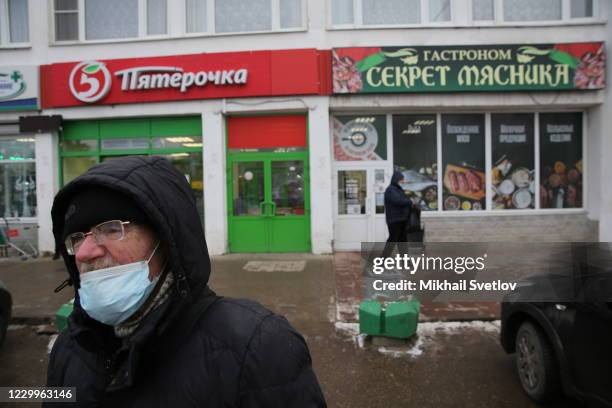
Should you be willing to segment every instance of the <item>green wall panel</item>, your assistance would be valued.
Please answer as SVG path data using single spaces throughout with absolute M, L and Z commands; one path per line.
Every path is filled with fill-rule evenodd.
M 151 119 L 151 137 L 157 137 L 184 136 L 202 136 L 202 124 L 201 117 L 171 117 L 169 118 L 159 118 Z
M 127 138 L 150 137 L 150 120 L 144 119 L 123 119 L 121 120 L 106 120 L 100 121 L 100 136 L 102 139 L 115 138 Z
M 99 121 L 67 121 L 62 124 L 63 132 L 63 138 L 68 140 L 91 139 L 95 139 L 99 138 Z

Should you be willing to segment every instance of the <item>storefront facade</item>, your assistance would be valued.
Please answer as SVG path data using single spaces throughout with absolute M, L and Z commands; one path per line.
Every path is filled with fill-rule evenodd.
M 303 114 L 286 115 L 237 116 L 227 118 L 228 153 L 227 158 L 228 175 L 227 179 L 228 205 L 228 246 L 230 252 L 309 252 L 311 248 L 310 229 L 310 192 L 307 129 L 307 116 Z
M 239 0 L 235 9 L 214 0 L 199 2 L 151 2 L 159 19 L 143 20 L 150 2 L 123 2 L 123 13 L 131 18 L 131 25 L 112 20 L 100 1 L 95 14 L 88 11 L 94 0 L 82 0 L 72 8 L 52 2 L 41 6 L 29 1 L 25 16 L 32 31 L 16 44 L 0 41 L 0 57 L 40 66 L 42 103 L 37 112 L 4 111 L 0 99 L 0 123 L 12 123 L 11 150 L 34 138 L 34 154 L 14 168 L 35 164 L 36 212 L 32 199 L 11 203 L 10 214 L 49 214 L 54 194 L 65 183 L 95 163 L 127 154 L 163 155 L 171 159 L 185 175 L 196 195 L 211 255 L 232 252 L 300 252 L 329 253 L 335 250 L 358 250 L 362 241 L 384 241 L 387 237 L 382 195 L 395 168 L 405 173 L 408 193 L 423 207 L 428 241 L 579 240 L 612 240 L 612 188 L 605 177 L 612 172 L 612 140 L 607 136 L 612 124 L 612 95 L 598 71 L 604 70 L 612 36 L 609 2 L 601 0 L 557 0 L 545 8 L 520 0 L 408 0 L 412 6 L 399 10 L 392 1 L 341 0 L 256 3 Z M 19 116 L 61 115 L 61 129 L 41 131 L 24 138 L 16 132 Z M 51 252 L 54 246 L 49 217 L 35 218 L 41 250 Z
M 329 61 L 329 53 L 315 50 L 290 50 L 165 57 L 142 59 L 91 61 L 48 65 L 41 68 L 43 79 L 43 107 L 63 115 L 62 128 L 58 135 L 59 149 L 59 186 L 63 185 L 96 163 L 126 155 L 154 155 L 166 157 L 183 173 L 192 187 L 207 236 L 223 237 L 208 244 L 222 252 L 311 252 L 316 245 L 312 241 L 311 206 L 310 148 L 313 141 L 307 133 L 314 119 L 307 96 L 330 93 L 321 86 L 321 77 L 328 77 L 328 72 L 321 73 L 320 66 Z M 222 98 L 261 97 L 269 98 L 278 95 L 300 96 L 290 101 L 269 99 L 259 104 L 241 103 L 231 106 Z M 113 105 L 113 115 L 108 116 L 109 105 Z
M 585 214 L 588 203 L 588 109 L 598 102 L 598 92 L 605 88 L 605 52 L 603 43 L 573 43 L 569 44 L 446 46 L 417 47 L 408 45 L 395 47 L 343 48 L 333 50 L 334 96 L 331 106 L 335 174 L 337 185 L 335 244 L 338 248 L 357 249 L 361 241 L 383 241 L 386 235 L 383 213 L 384 188 L 394 170 L 404 173 L 403 189 L 423 211 L 428 241 L 582 240 L 597 240 L 597 228 Z M 555 91 L 555 99 L 544 105 L 533 97 L 531 102 L 518 92 Z M 564 90 L 573 92 L 570 104 L 561 100 Z M 448 102 L 450 97 L 461 101 L 460 107 Z M 352 110 L 360 114 L 347 115 Z M 403 93 L 411 96 L 394 96 Z

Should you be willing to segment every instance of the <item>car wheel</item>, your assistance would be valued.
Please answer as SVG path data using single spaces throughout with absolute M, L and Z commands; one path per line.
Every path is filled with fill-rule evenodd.
M 518 375 L 522 386 L 524 390 L 531 399 L 540 402 L 545 402 L 554 400 L 560 393 L 560 382 L 556 363 L 554 353 L 547 339 L 539 328 L 529 322 L 523 322 L 516 335 L 516 363 Z

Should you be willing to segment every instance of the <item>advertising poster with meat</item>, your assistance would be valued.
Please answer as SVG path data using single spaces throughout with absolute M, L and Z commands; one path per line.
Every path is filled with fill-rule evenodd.
M 387 154 L 386 131 L 386 115 L 363 115 L 357 116 L 353 115 L 351 116 L 336 116 L 331 119 L 334 148 L 334 158 L 338 161 L 359 161 L 386 160 Z
M 436 115 L 393 115 L 393 157 L 395 169 L 402 171 L 404 178 L 402 185 L 408 196 L 424 210 L 437 210 L 438 204 L 437 178 L 438 180 L 437 161 Z
M 582 208 L 583 198 L 582 125 L 582 113 L 547 113 L 540 115 L 540 159 L 541 169 L 540 208 Z
M 485 132 L 484 127 L 485 123 L 484 114 L 457 114 L 455 115 L 442 115 L 442 149 L 443 209 L 447 211 L 464 210 L 464 211 L 485 209 Z
M 535 183 L 534 176 L 535 172 L 534 131 L 534 114 L 492 114 L 491 119 L 492 169 L 491 173 L 493 210 L 506 209 L 535 209 Z
M 605 88 L 605 48 L 602 42 L 582 43 L 532 44 L 518 44 L 425 46 L 365 47 L 337 48 L 332 50 L 333 93 L 337 94 L 378 93 L 441 92 L 539 90 L 588 90 Z

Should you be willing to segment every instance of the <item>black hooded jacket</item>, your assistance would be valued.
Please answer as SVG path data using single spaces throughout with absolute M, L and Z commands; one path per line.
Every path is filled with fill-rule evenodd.
M 403 189 L 399 184 L 399 182 L 403 177 L 402 173 L 396 170 L 393 174 L 390 184 L 387 188 L 384 195 L 385 215 L 387 224 L 409 221 L 411 206 L 412 208 L 412 202 L 405 194 Z
M 59 335 L 51 352 L 48 371 L 48 386 L 76 387 L 77 406 L 82 407 L 268 407 L 319 407 L 326 406 L 318 381 L 312 369 L 309 351 L 303 338 L 284 318 L 269 311 L 255 302 L 219 297 L 207 287 L 211 266 L 192 191 L 185 179 L 167 160 L 155 157 L 127 157 L 99 164 L 65 186 L 56 196 L 52 210 L 53 228 L 57 248 L 62 254 L 75 290 L 74 310 L 69 319 L 69 327 Z M 73 256 L 69 256 L 62 241 L 64 219 L 70 199 L 83 188 L 92 185 L 107 187 L 127 195 L 145 211 L 167 248 L 170 267 L 175 279 L 175 287 L 169 299 L 144 317 L 137 331 L 127 340 L 116 339 L 113 329 L 90 318 L 81 307 L 78 296 L 79 276 Z

